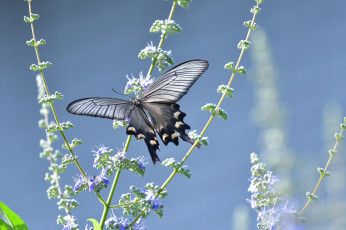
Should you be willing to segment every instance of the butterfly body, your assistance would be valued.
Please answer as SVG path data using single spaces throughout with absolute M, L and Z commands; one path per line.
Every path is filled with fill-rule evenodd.
M 153 163 L 160 160 L 155 151 L 160 148 L 156 134 L 157 132 L 165 145 L 172 141 L 177 146 L 179 143 L 178 137 L 192 144 L 195 142 L 186 135 L 185 130 L 190 129 L 190 126 L 183 122 L 183 118 L 187 115 L 180 110 L 180 106 L 176 102 L 180 100 L 194 83 L 208 67 L 208 62 L 203 60 L 191 60 L 174 67 L 155 80 L 152 84 L 147 87 L 139 98 L 133 98 L 129 101 L 115 98 L 103 98 L 99 97 L 79 99 L 70 103 L 67 108 L 68 112 L 79 115 L 83 115 L 99 117 L 111 119 L 122 120 L 129 118 L 129 124 L 126 130 L 126 134 L 133 135 L 138 139 L 144 139 L 152 159 Z

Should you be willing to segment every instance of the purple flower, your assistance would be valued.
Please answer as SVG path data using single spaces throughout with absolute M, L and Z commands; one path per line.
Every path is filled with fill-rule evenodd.
M 256 179 L 252 179 L 251 182 L 251 183 L 248 189 L 248 192 L 254 193 L 258 192 L 258 184 L 253 181 Z
M 127 223 L 127 219 L 122 219 L 117 225 L 119 226 L 121 230 L 126 230 L 126 226 L 127 227 L 130 225 Z
M 279 181 L 279 179 L 272 175 L 272 171 L 267 171 L 266 174 L 263 175 L 264 180 L 268 183 L 269 188 L 271 188 L 274 184 L 275 183 Z
M 70 224 L 65 226 L 64 225 L 63 230 L 70 230 L 74 227 Z
M 149 190 L 143 189 L 145 194 L 146 194 L 146 198 L 145 199 L 146 201 L 150 201 L 152 205 L 152 209 L 155 210 L 159 209 L 160 207 L 160 200 L 155 198 L 155 193 L 151 190 Z
M 140 217 L 132 227 L 134 228 L 132 229 L 138 230 L 142 230 L 147 229 L 145 227 L 141 226 L 139 225 L 141 225 L 142 217 Z
M 103 168 L 100 174 L 97 178 L 98 181 L 101 181 L 105 184 L 110 184 L 110 183 L 106 177 L 105 175 L 106 175 L 108 168 L 106 167 L 107 168 Z
M 89 191 L 89 192 L 93 190 L 94 190 L 95 186 L 94 188 L 94 184 L 96 187 L 97 184 L 95 180 L 97 178 L 94 176 L 92 177 L 90 177 L 88 181 Z
M 148 45 L 144 48 L 144 52 L 147 53 L 151 54 L 156 52 L 156 47 L 154 46 L 152 40 L 149 45 L 149 43 L 146 44 Z
M 257 207 L 257 201 L 253 199 L 246 199 L 247 202 L 250 203 L 252 209 L 256 209 Z
M 82 177 L 81 175 L 76 178 L 74 178 L 75 183 L 74 190 L 76 193 L 80 188 L 80 187 L 84 182 L 84 177 Z
M 127 153 L 124 151 L 120 152 L 119 152 L 114 156 L 120 160 L 122 160 L 126 158 Z
M 146 78 L 145 78 L 142 73 L 141 71 L 139 75 L 140 77 L 140 84 L 145 90 L 153 81 L 153 79 L 150 79 L 150 76 Z
M 145 164 L 148 164 L 144 162 L 145 160 L 145 158 L 143 157 L 139 158 L 138 158 L 137 162 L 138 162 L 140 170 L 144 171 L 145 169 Z
M 113 209 L 111 215 L 110 213 L 110 218 L 107 219 L 105 223 L 105 224 L 107 227 L 112 226 L 114 226 L 118 221 L 118 220 L 113 211 Z
M 109 153 L 109 147 L 105 147 L 104 145 L 99 146 L 101 147 L 97 147 L 98 149 L 97 151 L 93 150 L 91 151 L 96 154 L 94 154 L 95 158 L 94 160 L 93 167 L 97 168 L 96 167 L 100 164 L 99 162 L 100 158 L 106 153 Z

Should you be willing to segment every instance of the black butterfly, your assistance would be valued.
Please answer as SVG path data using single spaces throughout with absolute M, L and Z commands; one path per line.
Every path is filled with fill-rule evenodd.
M 115 98 L 107 98 L 99 97 L 79 99 L 70 103 L 67 108 L 68 113 L 91 116 L 111 119 L 122 120 L 129 118 L 129 124 L 126 130 L 126 135 L 134 135 L 138 139 L 144 139 L 149 151 L 154 164 L 160 160 L 155 151 L 160 147 L 155 132 L 156 131 L 165 145 L 171 142 L 178 146 L 178 135 L 183 140 L 192 144 L 195 142 L 186 135 L 185 130 L 191 128 L 182 119 L 187 115 L 179 110 L 180 106 L 176 102 L 180 100 L 188 91 L 198 78 L 205 72 L 209 65 L 207 61 L 203 60 L 190 60 L 174 67 L 165 73 L 145 89 L 139 99 L 133 98 L 129 101 Z

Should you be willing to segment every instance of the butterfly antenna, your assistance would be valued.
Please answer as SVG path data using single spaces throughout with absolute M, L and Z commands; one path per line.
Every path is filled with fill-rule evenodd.
M 132 98 L 129 96 L 118 92 L 112 88 L 112 92 L 113 91 L 118 94 L 121 95 L 126 96 Z

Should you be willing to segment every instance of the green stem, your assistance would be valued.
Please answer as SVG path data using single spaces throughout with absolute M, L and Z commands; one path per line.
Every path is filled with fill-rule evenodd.
M 124 207 L 124 206 L 128 206 L 136 203 L 134 202 L 127 202 L 129 203 L 125 203 L 117 205 L 110 206 L 110 209 Z
M 111 208 L 111 205 L 110 205 L 115 191 L 119 178 L 121 170 L 119 168 L 116 173 L 115 178 L 114 180 L 106 203 L 104 203 L 104 209 L 101 218 L 100 223 L 101 229 L 103 229 L 109 209 Z M 133 135 L 129 135 L 126 142 L 124 149 L 125 152 L 127 152 L 132 136 Z
M 105 204 L 102 216 L 100 222 L 101 229 L 103 229 L 110 206 L 116 186 L 117 185 L 121 170 L 118 170 L 116 173 L 115 178 L 112 185 L 111 190 L 108 197 L 106 204 Z
M 147 78 L 146 76 L 147 80 L 151 75 L 157 60 L 157 58 L 156 56 L 153 60 L 152 64 L 151 65 L 147 74 Z M 171 9 L 168 19 L 168 20 L 172 20 L 173 15 L 176 7 L 177 1 L 178 0 L 174 0 Z M 167 29 L 164 34 L 161 38 L 158 46 L 158 49 L 162 47 L 164 41 L 167 35 Z
M 109 209 L 112 207 L 117 207 L 117 205 L 113 206 L 110 206 L 112 199 L 117 183 L 120 174 L 120 170 L 118 171 L 117 171 L 113 184 L 106 203 L 104 204 L 104 208 L 100 223 L 102 229 L 104 226 L 105 221 L 108 214 Z M 147 78 L 151 76 L 154 67 L 157 60 L 155 57 L 148 71 Z M 171 20 L 173 16 L 173 14 L 175 10 L 176 4 L 176 0 L 174 0 L 170 13 L 168 20 Z M 133 135 L 129 135 L 127 139 L 126 144 L 124 148 L 124 151 L 127 152 L 132 136 Z M 167 30 L 164 35 L 161 39 L 159 43 L 158 48 L 161 48 L 165 39 L 167 32 Z
M 315 195 L 316 192 L 325 174 L 330 163 L 333 156 L 333 154 L 330 154 L 329 158 L 323 171 L 323 173 L 321 173 L 320 177 L 314 189 L 312 194 Z M 299 215 L 303 215 L 302 214 L 310 203 L 311 201 L 311 199 L 308 199 L 308 200 L 303 208 L 299 214 Z M 337 139 L 333 149 L 332 151 L 335 152 L 339 142 L 339 139 Z M 343 128 L 341 128 L 341 130 L 338 135 L 341 136 L 343 132 Z
M 157 193 L 155 198 L 157 198 L 160 194 L 167 186 L 187 159 L 196 146 L 198 144 L 195 142 L 183 158 L 181 162 L 178 167 L 174 169 L 172 173 L 170 175 L 162 185 Z M 220 107 L 226 95 L 226 92 L 224 92 L 219 101 L 214 111 L 200 134 L 200 136 L 203 136 L 209 126 L 211 122 L 214 118 L 216 114 L 216 112 Z M 227 86 L 230 87 L 231 84 L 234 78 L 236 72 L 240 64 L 245 48 L 242 48 L 242 49 L 235 67 L 233 71 Z M 249 27 L 245 41 L 248 41 L 255 20 L 256 14 L 253 14 L 253 17 L 251 22 L 251 26 Z M 130 226 L 131 226 L 146 212 L 148 208 L 143 208 L 139 215 L 131 222 Z M 259 3 L 257 3 L 257 8 L 259 5 Z
M 32 35 L 34 42 L 34 46 L 38 64 L 40 64 L 40 58 L 37 45 L 36 40 L 34 29 L 33 21 L 32 20 L 32 16 L 31 1 L 29 0 L 28 3 L 29 10 L 30 20 Z M 75 155 L 72 150 L 65 136 L 63 131 L 60 131 L 61 134 L 68 149 L 70 153 L 74 158 L 74 162 L 77 166 L 80 171 L 85 178 L 87 179 L 87 175 L 86 174 L 77 160 Z M 47 96 L 51 96 L 50 95 L 43 72 L 43 70 L 40 70 L 40 76 L 41 74 L 42 81 L 44 84 L 45 89 Z M 56 113 L 55 110 L 55 108 L 52 102 L 50 104 L 56 123 L 60 128 L 60 123 Z M 102 197 L 98 194 L 97 195 L 99 199 L 102 203 L 106 203 L 105 202 Z

